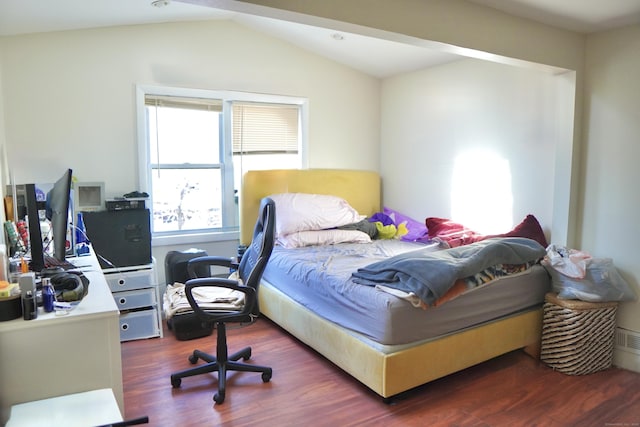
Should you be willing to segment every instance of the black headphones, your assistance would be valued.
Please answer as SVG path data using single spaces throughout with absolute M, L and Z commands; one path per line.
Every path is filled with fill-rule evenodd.
M 71 270 L 67 271 L 50 271 L 42 277 L 49 277 L 56 293 L 56 297 L 57 301 L 70 302 L 83 300 L 82 299 L 87 295 L 89 282 L 82 272 L 75 271 Z

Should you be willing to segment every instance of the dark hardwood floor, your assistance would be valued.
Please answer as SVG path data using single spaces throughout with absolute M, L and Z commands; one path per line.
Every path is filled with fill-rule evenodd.
M 571 376 L 556 372 L 520 351 L 516 351 L 401 394 L 390 405 L 321 356 L 292 337 L 267 319 L 262 318 L 254 325 L 240 329 L 228 329 L 228 339 L 231 353 L 247 345 L 253 346 L 252 362 L 273 367 L 273 377 L 270 383 L 263 383 L 259 373 L 232 373 L 229 377 L 226 399 L 222 405 L 215 405 L 212 399 L 217 383 L 215 373 L 183 379 L 181 388 L 173 389 L 170 383 L 170 373 L 192 366 L 186 359 L 194 348 L 212 352 L 216 335 L 189 341 L 179 341 L 166 329 L 164 338 L 126 342 L 122 344 L 125 409 L 125 419 L 149 415 L 151 426 L 357 426 L 542 426 L 549 427 L 572 426 L 640 426 L 640 374 L 615 368 L 584 376 Z

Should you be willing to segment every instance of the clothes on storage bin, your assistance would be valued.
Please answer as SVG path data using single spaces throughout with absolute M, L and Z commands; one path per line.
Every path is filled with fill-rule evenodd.
M 557 293 L 558 298 L 566 300 L 580 300 L 588 302 L 602 302 L 635 301 L 637 297 L 632 289 L 617 270 L 611 258 L 594 258 L 585 252 L 552 244 L 547 247 L 547 254 L 541 262 L 551 277 L 553 290 Z
M 587 260 L 591 258 L 591 255 L 585 252 L 551 244 L 546 249 L 547 253 L 544 259 L 544 265 L 552 268 L 569 277 L 581 279 L 585 277 L 587 266 Z
M 205 309 L 218 310 L 237 310 L 244 305 L 244 293 L 231 289 L 220 287 L 212 287 L 211 286 L 194 288 L 193 293 L 194 297 L 200 306 Z M 176 282 L 172 285 L 168 285 L 163 298 L 164 302 L 163 307 L 166 319 L 169 319 L 177 313 L 191 312 L 192 309 L 187 299 L 185 291 L 185 284 Z

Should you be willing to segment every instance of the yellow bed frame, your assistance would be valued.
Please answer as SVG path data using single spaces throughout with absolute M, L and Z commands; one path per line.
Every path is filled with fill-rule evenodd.
M 391 352 L 383 351 L 358 338 L 351 332 L 311 312 L 263 280 L 259 294 L 261 312 L 301 341 L 308 345 L 381 396 L 387 398 L 420 385 L 514 350 L 522 348 L 535 358 L 539 355 L 542 321 L 542 309 L 531 310 L 456 333 Z M 373 172 L 349 170 L 309 169 L 305 170 L 284 170 L 252 171 L 245 174 L 241 197 L 241 244 L 249 244 L 261 198 L 272 194 L 294 192 L 337 195 L 345 199 L 363 215 L 370 215 L 381 210 L 381 188 L 379 175 Z

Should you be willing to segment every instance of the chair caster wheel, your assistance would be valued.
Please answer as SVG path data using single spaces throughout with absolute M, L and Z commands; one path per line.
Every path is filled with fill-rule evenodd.
M 171 384 L 173 388 L 179 388 L 181 384 L 181 378 L 173 378 L 172 376 L 171 380 Z
M 221 404 L 223 403 L 225 399 L 225 395 L 222 393 L 216 393 L 213 398 L 213 399 L 217 404 Z
M 190 355 L 188 358 L 189 362 L 192 364 L 196 364 L 198 360 L 198 357 L 194 355 Z
M 262 373 L 262 381 L 265 383 L 269 382 L 272 376 L 272 372 L 270 371 L 268 372 L 266 372 Z

